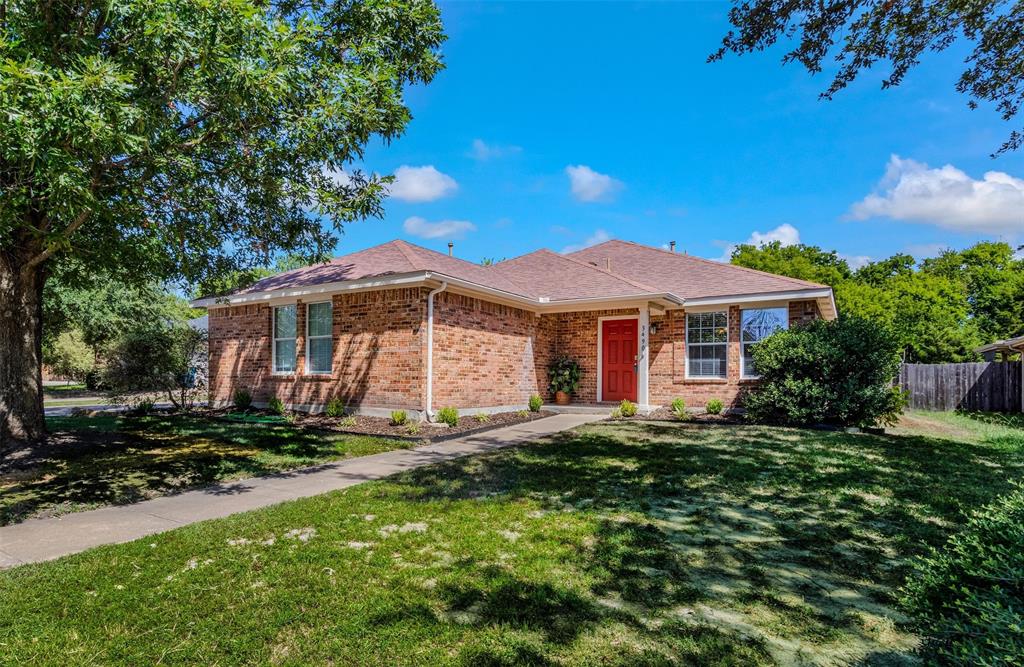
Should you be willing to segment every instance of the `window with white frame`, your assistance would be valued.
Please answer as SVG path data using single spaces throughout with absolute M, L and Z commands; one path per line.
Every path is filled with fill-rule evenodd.
M 760 309 L 745 309 L 741 311 L 741 346 L 742 350 L 741 363 L 741 376 L 745 378 L 754 378 L 758 377 L 753 361 L 752 350 L 754 344 L 763 340 L 777 331 L 788 328 L 788 308 L 762 308 Z
M 728 316 L 726 311 L 687 313 L 687 376 L 693 378 L 726 378 L 727 373 Z
M 306 372 L 313 374 L 329 374 L 332 370 L 332 302 L 308 303 L 307 310 L 306 367 Z
M 273 307 L 273 372 L 278 373 L 291 373 L 295 371 L 296 365 L 296 305 L 290 305 Z

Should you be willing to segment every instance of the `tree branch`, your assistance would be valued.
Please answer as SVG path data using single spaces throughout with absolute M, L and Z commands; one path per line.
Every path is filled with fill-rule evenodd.
M 21 273 L 26 274 L 33 268 L 53 255 L 58 248 L 54 245 L 50 246 L 27 261 L 21 268 Z M 61 235 L 66 238 L 72 234 L 85 223 L 92 211 L 87 209 L 79 214 L 68 226 Z

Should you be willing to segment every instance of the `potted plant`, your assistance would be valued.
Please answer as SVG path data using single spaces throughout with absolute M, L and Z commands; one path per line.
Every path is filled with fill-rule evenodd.
M 566 405 L 570 403 L 571 395 L 577 392 L 581 373 L 580 364 L 574 359 L 563 356 L 555 360 L 549 367 L 548 371 L 550 382 L 550 389 L 555 395 L 555 402 L 559 405 Z

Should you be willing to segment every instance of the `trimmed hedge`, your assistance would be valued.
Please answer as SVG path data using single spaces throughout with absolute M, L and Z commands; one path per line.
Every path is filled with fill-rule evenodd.
M 1020 664 L 1024 657 L 1024 485 L 973 514 L 962 531 L 952 537 L 945 546 L 914 562 L 913 573 L 902 591 L 902 603 L 909 613 L 917 619 L 917 628 L 926 637 L 921 653 L 943 664 L 962 665 L 1001 665 Z

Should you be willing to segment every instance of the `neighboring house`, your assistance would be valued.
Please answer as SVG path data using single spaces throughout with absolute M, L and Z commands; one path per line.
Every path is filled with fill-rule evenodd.
M 332 397 L 341 397 L 353 412 L 383 415 L 396 408 L 416 414 L 452 405 L 465 414 L 523 409 L 532 393 L 549 399 L 547 367 L 560 354 L 578 359 L 584 371 L 575 403 L 617 402 L 626 397 L 644 408 L 666 404 L 679 395 L 695 407 L 715 396 L 736 407 L 746 386 L 757 379 L 748 354 L 750 345 L 778 329 L 811 319 L 837 316 L 830 287 L 623 241 L 611 241 L 566 255 L 542 250 L 487 266 L 471 263 L 396 239 L 316 266 L 281 273 L 227 296 L 196 300 L 192 305 L 209 308 L 211 402 L 227 404 L 238 387 L 251 390 L 258 406 L 276 395 L 294 409 L 319 411 Z

